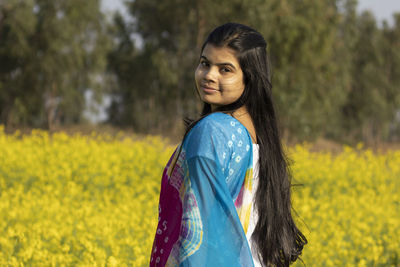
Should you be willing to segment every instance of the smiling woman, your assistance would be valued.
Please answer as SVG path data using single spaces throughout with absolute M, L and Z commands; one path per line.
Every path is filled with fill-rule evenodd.
M 203 110 L 199 119 L 189 122 L 183 140 L 174 152 L 163 173 L 159 202 L 159 217 L 149 266 L 246 266 L 287 266 L 298 258 L 307 240 L 295 225 L 291 213 L 291 179 L 281 144 L 272 101 L 269 65 L 266 50 L 266 42 L 260 33 L 247 26 L 234 23 L 228 23 L 214 29 L 203 44 L 195 77 L 197 91 L 203 103 Z
M 200 61 L 195 73 L 196 86 L 201 99 L 203 101 L 211 104 L 212 109 L 235 102 L 242 94 L 244 90 L 243 73 L 239 63 L 235 55 L 235 51 L 227 47 L 218 47 L 211 44 L 207 44 L 204 49 L 201 56 Z

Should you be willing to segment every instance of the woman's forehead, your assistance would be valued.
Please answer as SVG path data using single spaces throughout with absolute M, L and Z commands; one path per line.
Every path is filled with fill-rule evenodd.
M 209 61 L 214 64 L 219 64 L 228 63 L 232 64 L 237 67 L 239 67 L 239 63 L 237 58 L 235 50 L 225 46 L 219 47 L 221 46 L 216 46 L 212 44 L 207 44 L 204 48 L 201 56 L 206 58 Z

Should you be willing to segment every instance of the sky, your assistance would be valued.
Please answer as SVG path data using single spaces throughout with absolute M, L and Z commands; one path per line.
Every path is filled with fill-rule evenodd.
M 400 0 L 359 0 L 358 3 L 358 10 L 359 12 L 365 10 L 371 10 L 374 14 L 378 21 L 383 21 L 381 20 L 386 19 L 389 23 L 389 25 L 393 25 L 393 21 L 392 14 L 395 12 L 400 12 Z
M 361 12 L 365 10 L 369 10 L 373 12 L 377 20 L 380 22 L 385 19 L 388 21 L 389 25 L 393 25 L 392 13 L 396 12 L 400 12 L 400 0 L 358 0 L 358 12 L 362 13 Z M 121 10 L 123 14 L 124 9 L 123 0 L 102 0 L 102 7 L 104 11 L 108 11 Z

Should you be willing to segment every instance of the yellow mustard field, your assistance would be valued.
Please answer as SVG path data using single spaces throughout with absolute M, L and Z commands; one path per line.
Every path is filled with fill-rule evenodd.
M 148 137 L 135 140 L 118 135 L 114 137 L 94 133 L 90 136 L 79 135 L 69 136 L 63 132 L 50 135 L 44 131 L 34 131 L 29 135 L 6 135 L 0 125 L 0 266 L 148 266 L 150 252 L 157 222 L 158 196 L 162 170 L 174 148 L 160 137 Z M 294 187 L 293 203 L 298 215 L 296 220 L 310 242 L 305 246 L 302 258 L 306 266 L 400 266 L 400 151 L 391 151 L 384 154 L 375 154 L 368 150 L 345 148 L 342 153 L 335 155 L 311 152 L 306 145 L 299 145 L 287 151 L 293 162 L 292 168 L 294 183 L 303 185 Z M 295 266 L 304 266 L 300 261 Z

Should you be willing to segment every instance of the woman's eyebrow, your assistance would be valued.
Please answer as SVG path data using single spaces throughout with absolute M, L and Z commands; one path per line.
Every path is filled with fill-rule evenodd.
M 235 66 L 231 63 L 227 62 L 222 62 L 224 63 L 215 63 L 215 65 L 219 66 L 223 66 L 227 65 L 230 66 L 235 70 L 236 70 Z M 201 54 L 201 58 L 205 59 L 206 61 L 210 62 L 212 61 L 208 60 L 206 56 L 202 55 Z

